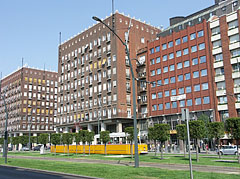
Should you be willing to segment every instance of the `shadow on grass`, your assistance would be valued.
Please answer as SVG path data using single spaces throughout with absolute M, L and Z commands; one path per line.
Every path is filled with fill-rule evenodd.
M 156 156 L 152 157 L 151 158 L 151 159 L 156 160 L 165 160 L 170 158 L 163 158 Z

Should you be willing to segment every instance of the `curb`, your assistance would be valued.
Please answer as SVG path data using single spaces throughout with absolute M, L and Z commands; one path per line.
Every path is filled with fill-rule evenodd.
M 2 166 L 12 168 L 22 169 L 32 171 L 48 174 L 51 174 L 59 176 L 64 176 L 73 177 L 80 178 L 78 177 L 85 179 L 101 179 L 103 178 L 99 178 L 87 176 L 80 175 L 67 173 L 52 171 L 37 169 L 29 168 L 14 166 L 0 164 L 0 166 Z

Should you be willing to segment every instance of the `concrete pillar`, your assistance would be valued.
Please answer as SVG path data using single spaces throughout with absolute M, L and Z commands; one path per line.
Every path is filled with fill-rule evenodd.
M 22 148 L 22 144 L 19 144 L 19 152 Z M 19 133 L 19 136 L 23 136 L 23 133 Z
M 92 124 L 88 124 L 88 131 L 91 132 L 92 130 Z
M 101 131 L 106 131 L 106 124 L 103 122 L 101 122 Z
M 117 132 L 120 133 L 122 132 L 122 123 L 118 122 L 120 123 L 117 123 Z

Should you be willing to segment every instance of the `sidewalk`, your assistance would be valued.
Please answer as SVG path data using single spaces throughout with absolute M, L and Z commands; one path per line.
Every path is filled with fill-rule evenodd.
M 61 158 L 43 157 L 23 156 L 11 156 L 10 154 L 9 158 L 31 159 L 44 160 L 57 161 L 70 162 L 89 163 L 107 164 L 114 165 L 134 166 L 134 162 L 129 162 L 118 160 L 119 161 L 107 160 L 87 159 L 75 158 L 77 159 L 67 158 Z M 236 174 L 240 175 L 240 168 L 234 167 L 214 166 L 197 165 L 193 165 L 193 169 L 194 171 L 205 172 L 219 173 L 230 174 Z M 181 164 L 170 164 L 156 163 L 140 162 L 139 166 L 142 167 L 149 167 L 165 169 L 172 170 L 189 170 L 189 165 Z

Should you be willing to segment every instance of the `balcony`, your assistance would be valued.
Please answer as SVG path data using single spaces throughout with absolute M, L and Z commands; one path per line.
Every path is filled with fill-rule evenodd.
M 131 87 L 129 86 L 127 86 L 126 89 L 127 92 L 131 92 Z
M 215 82 L 225 81 L 223 80 L 225 80 L 225 76 L 223 75 L 217 75 L 219 76 L 215 76 Z
M 130 74 L 127 73 L 126 76 L 127 79 L 130 79 Z
M 227 110 L 228 110 L 228 108 L 227 104 L 218 104 L 218 111 Z
M 240 78 L 240 72 L 238 71 L 234 71 L 232 74 L 232 78 L 235 79 L 236 78 Z
M 236 87 L 234 87 L 234 94 L 240 93 L 240 86 Z
M 210 23 L 210 27 L 211 29 L 216 27 L 219 26 L 219 20 L 217 20 L 219 19 L 215 20 Z
M 240 63 L 240 57 L 234 57 L 236 58 L 231 58 L 231 64 L 233 64 Z
M 237 13 L 235 13 L 237 12 L 233 13 L 229 15 L 227 15 L 226 20 L 228 22 L 230 22 L 237 19 Z
M 214 62 L 214 68 L 224 67 L 222 66 L 224 66 L 223 61 L 216 61 L 218 62 Z
M 237 27 L 236 28 L 230 29 L 228 32 L 228 36 L 231 36 L 239 33 L 239 31 Z
M 224 89 L 220 90 L 217 90 L 216 92 L 216 96 L 222 96 L 226 95 L 226 90 Z
M 221 53 L 222 53 L 222 49 L 223 48 L 219 47 L 217 48 L 216 48 L 212 50 L 212 54 L 215 55 Z
M 218 35 L 211 36 L 211 41 L 213 41 L 211 42 L 216 41 L 221 39 L 221 35 L 220 34 L 216 34 Z
M 236 109 L 240 109 L 240 102 L 236 102 L 238 103 L 235 103 L 235 107 Z

